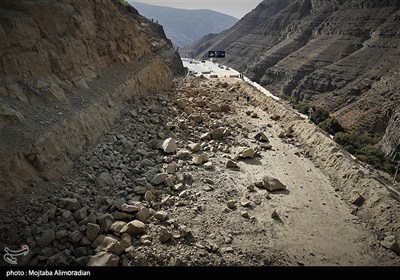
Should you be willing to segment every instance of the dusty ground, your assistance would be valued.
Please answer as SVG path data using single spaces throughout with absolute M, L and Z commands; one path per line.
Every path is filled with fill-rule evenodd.
M 179 86 L 178 91 L 160 95 L 130 105 L 111 131 L 92 146 L 87 148 L 76 160 L 74 170 L 60 181 L 39 186 L 17 197 L 0 212 L 0 245 L 18 248 L 22 244 L 29 244 L 31 252 L 28 258 L 22 260 L 25 264 L 40 265 L 68 264 L 97 265 L 228 265 L 400 265 L 400 259 L 395 253 L 381 246 L 375 235 L 354 213 L 354 208 L 344 202 L 331 182 L 312 161 L 295 137 L 281 136 L 287 129 L 277 120 L 272 120 L 268 110 L 252 99 L 248 102 L 242 86 L 236 80 L 214 81 L 190 80 Z M 286 190 L 272 192 L 253 186 L 265 175 L 273 176 L 286 185 Z M 132 234 L 112 229 L 116 222 L 128 223 L 135 219 L 143 220 L 145 232 Z M 164 153 L 159 147 L 168 136 L 176 139 L 177 150 L 170 154 Z M 241 147 L 253 148 L 257 156 L 247 159 L 237 159 L 236 152 Z M 220 139 L 207 139 L 204 134 L 220 128 L 224 132 Z M 255 140 L 253 135 L 263 131 L 269 140 L 270 147 Z M 121 207 L 121 197 L 128 206 L 140 201 L 141 213 Z M 200 164 L 193 164 L 193 157 L 207 153 L 208 160 Z M 169 173 L 170 178 L 158 184 L 154 179 L 158 173 Z M 107 172 L 113 180 L 99 182 L 100 174 Z M 226 162 L 231 159 L 238 165 L 238 169 L 226 168 Z M 190 151 L 190 143 L 199 144 L 200 152 Z M 59 198 L 74 198 L 72 205 Z M 159 211 L 165 211 L 168 217 L 163 221 Z M 113 242 L 105 243 L 105 236 L 111 237 Z M 145 196 L 149 191 L 156 197 Z M 275 209 L 277 215 L 271 217 Z

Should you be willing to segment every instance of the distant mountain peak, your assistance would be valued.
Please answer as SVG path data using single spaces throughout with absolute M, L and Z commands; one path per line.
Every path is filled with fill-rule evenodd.
M 210 33 L 218 33 L 234 25 L 239 20 L 232 16 L 208 9 L 196 9 L 192 10 L 153 5 L 132 1 L 128 1 L 132 6 L 138 10 L 140 14 L 161 24 L 164 28 L 165 33 L 175 46 L 183 47 L 192 43 L 200 39 L 201 37 Z

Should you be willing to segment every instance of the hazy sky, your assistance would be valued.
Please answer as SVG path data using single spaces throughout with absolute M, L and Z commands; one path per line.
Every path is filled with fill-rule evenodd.
M 165 0 L 135 0 L 132 2 L 140 2 L 155 5 L 187 9 L 208 9 L 217 11 L 226 14 L 233 16 L 240 19 L 242 17 L 257 6 L 263 0 L 218 0 L 214 1 L 210 0 L 177 0 L 173 1 Z

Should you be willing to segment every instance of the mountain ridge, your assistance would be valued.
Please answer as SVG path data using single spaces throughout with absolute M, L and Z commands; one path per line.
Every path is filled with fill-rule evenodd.
M 217 33 L 228 28 L 238 21 L 237 18 L 215 11 L 208 9 L 198 9 L 192 10 L 175 8 L 155 5 L 151 5 L 139 2 L 130 1 L 130 4 L 138 10 L 143 15 L 163 25 L 167 37 L 171 39 L 174 45 L 181 47 L 192 43 L 208 33 Z
M 282 93 L 298 101 L 310 102 L 326 109 L 342 123 L 347 129 L 384 135 L 382 142 L 378 145 L 386 155 L 392 157 L 400 151 L 399 133 L 388 123 L 394 123 L 396 114 L 400 111 L 399 70 L 395 63 L 399 58 L 400 33 L 398 28 L 400 17 L 400 2 L 391 0 L 383 1 L 370 0 L 356 1 L 292 0 L 283 1 L 265 0 L 231 28 L 207 39 L 202 39 L 182 50 L 195 56 L 206 57 L 209 49 L 225 49 L 227 54 L 222 62 L 244 73 L 252 79 L 278 94 Z

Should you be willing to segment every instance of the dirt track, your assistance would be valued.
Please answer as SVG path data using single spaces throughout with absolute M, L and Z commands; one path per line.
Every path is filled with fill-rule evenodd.
M 114 221 L 130 222 L 134 217 L 129 213 L 122 217 L 117 201 L 122 198 L 129 204 L 139 199 L 151 213 L 144 219 L 146 239 L 142 235 L 127 237 L 125 233 L 101 229 L 93 243 L 84 245 L 83 238 L 65 243 L 62 238 L 53 240 L 43 248 L 36 248 L 26 262 L 34 265 L 63 263 L 85 265 L 96 259 L 96 250 L 111 252 L 119 258 L 115 265 L 347 265 L 400 265 L 400 258 L 391 251 L 382 247 L 374 234 L 354 213 L 354 207 L 344 202 L 330 180 L 313 162 L 295 135 L 283 135 L 289 130 L 279 120 L 273 121 L 267 108 L 253 98 L 247 103 L 245 86 L 237 84 L 237 80 L 230 80 L 228 85 L 218 82 L 190 80 L 175 93 L 170 93 L 167 99 L 162 95 L 139 104 L 131 104 L 112 131 L 83 153 L 75 162 L 75 169 L 61 181 L 37 187 L 38 193 L 21 195 L 0 214 L 1 220 L 9 227 L 7 232 L 19 232 L 27 223 L 9 223 L 23 219 L 37 223 L 43 230 L 31 229 L 31 235 L 12 237 L 3 232 L 1 236 L 5 246 L 16 245 L 26 242 L 34 248 L 33 240 L 38 239 L 46 229 L 78 231 L 87 236 L 87 225 L 91 211 L 94 215 L 111 213 Z M 161 184 L 143 185 L 156 196 L 156 201 L 145 201 L 143 193 L 137 190 L 144 176 L 149 183 L 156 173 L 165 171 L 171 162 L 178 169 L 170 174 L 174 185 Z M 74 221 L 64 218 L 66 211 L 56 197 L 77 197 L 81 207 L 88 210 L 86 216 L 80 218 L 74 213 Z M 273 176 L 287 186 L 286 190 L 272 192 L 253 186 L 265 175 Z M 177 138 L 177 152 L 167 156 L 158 147 L 167 136 Z M 104 247 L 104 236 L 111 236 L 123 245 L 125 251 L 117 253 Z M 253 158 L 234 160 L 238 147 L 253 148 L 257 155 Z M 104 170 L 111 173 L 114 183 L 101 188 L 95 180 Z M 219 139 L 200 140 L 201 135 L 221 127 L 227 132 Z M 40 199 L 45 201 L 28 207 L 24 217 L 16 202 Z M 265 149 L 252 137 L 259 132 L 265 132 L 271 146 Z M 37 218 L 54 206 L 54 218 L 46 222 Z M 208 162 L 193 165 L 193 155 L 208 154 Z M 166 211 L 169 217 L 161 222 L 153 213 L 160 210 Z M 241 169 L 233 170 L 225 167 L 228 159 L 233 159 Z M 133 140 L 133 150 L 129 153 L 124 150 L 124 140 Z M 200 152 L 189 152 L 188 143 L 199 143 Z M 69 250 L 73 255 L 53 258 L 54 254 Z M 220 112 L 221 104 L 229 104 L 230 112 Z M 186 236 L 181 232 L 186 226 L 192 233 Z M 160 237 L 169 235 L 169 240 L 161 241 Z M 96 217 L 92 223 L 102 224 Z M 278 215 L 271 218 L 274 209 Z M 41 210 L 39 204 L 48 205 Z

